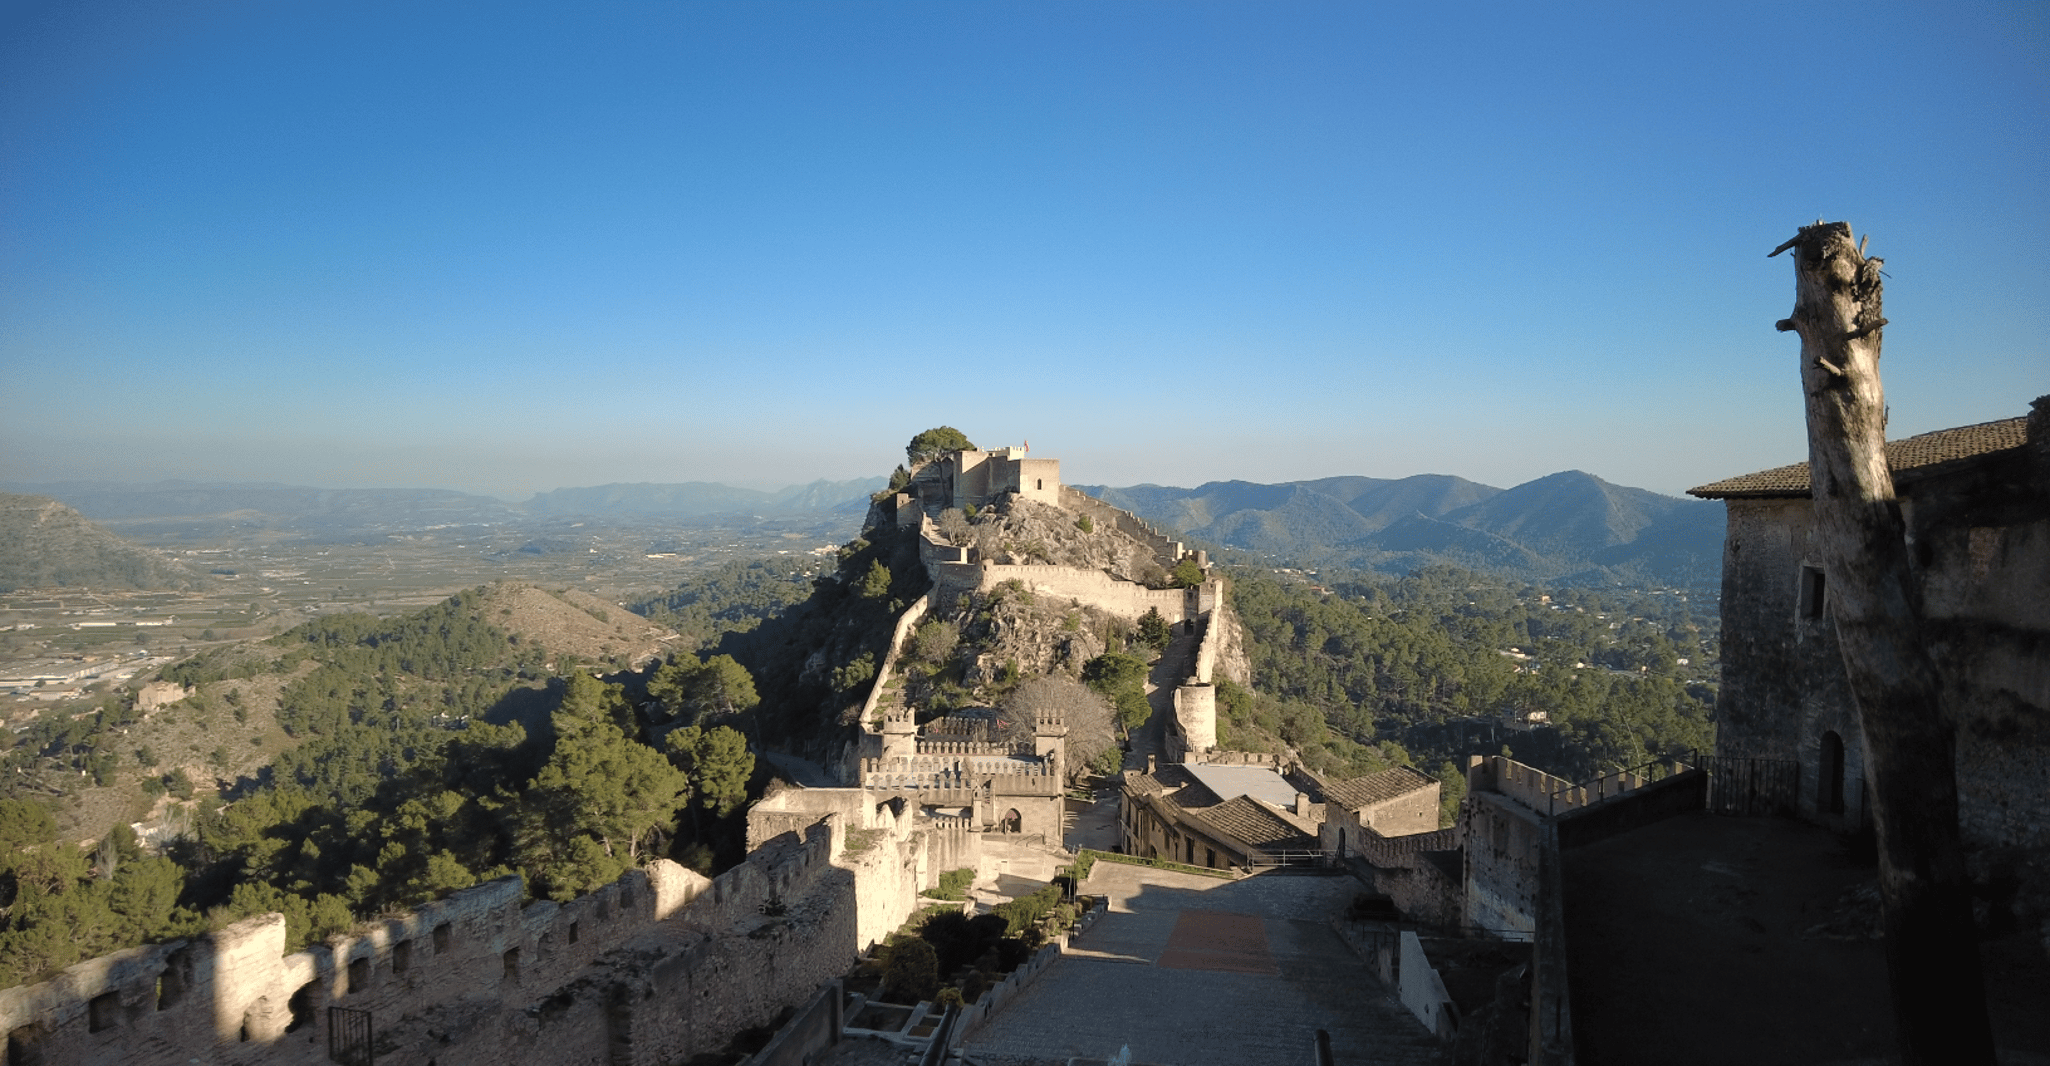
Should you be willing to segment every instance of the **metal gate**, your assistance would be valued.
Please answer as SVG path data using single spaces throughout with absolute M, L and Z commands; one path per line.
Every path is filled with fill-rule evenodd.
M 1745 816 L 1777 815 L 1790 816 L 1797 814 L 1801 764 L 1790 760 L 1712 756 L 1703 755 L 1688 760 L 1709 772 L 1707 808 L 1711 813 Z
M 331 1060 L 344 1066 L 374 1066 L 372 1015 L 370 1011 L 331 1006 L 329 1010 L 328 1053 Z

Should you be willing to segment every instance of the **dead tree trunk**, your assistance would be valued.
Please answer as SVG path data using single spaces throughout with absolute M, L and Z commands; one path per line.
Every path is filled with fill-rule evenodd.
M 1919 591 L 1911 573 L 1905 530 L 1884 451 L 1885 407 L 1878 366 L 1881 344 L 1881 259 L 1866 259 L 1848 224 L 1817 222 L 1772 252 L 1795 251 L 1796 306 L 1777 328 L 1800 333 L 1816 541 L 1821 545 L 1830 605 L 1850 687 L 1859 711 L 1872 815 L 1877 831 L 1887 965 L 1903 1063 L 1988 1064 L 1995 1061 L 1959 829 L 1954 724 L 1941 705 L 1939 676 L 1922 640 Z

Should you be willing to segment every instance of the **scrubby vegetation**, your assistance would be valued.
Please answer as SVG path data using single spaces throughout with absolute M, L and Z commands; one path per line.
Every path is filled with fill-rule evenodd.
M 517 871 L 535 896 L 566 900 L 616 878 L 628 867 L 665 853 L 706 872 L 739 860 L 744 831 L 738 820 L 754 770 L 754 756 L 727 720 L 746 712 L 753 681 L 733 660 L 685 658 L 607 680 L 579 670 L 549 679 L 540 674 L 544 649 L 520 643 L 481 617 L 475 592 L 425 610 L 391 619 L 336 614 L 301 626 L 269 642 L 267 667 L 288 677 L 275 711 L 277 724 L 301 742 L 280 754 L 262 776 L 240 781 L 228 806 L 212 788 L 194 788 L 181 768 L 154 778 L 158 791 L 195 796 L 195 824 L 160 857 L 143 856 L 124 826 L 89 854 L 56 839 L 53 819 L 30 799 L 0 800 L 0 827 L 14 836 L 13 865 L 0 874 L 0 985 L 35 979 L 76 959 L 269 911 L 283 912 L 293 946 L 343 931 L 356 921 Z M 125 714 L 118 704 L 51 732 L 26 734 L 9 758 L 48 761 L 102 748 Z M 202 689 L 193 699 L 238 713 L 240 662 L 211 657 L 179 673 Z
M 1521 760 L 1572 778 L 1642 763 L 1658 755 L 1711 748 L 1716 650 L 1713 623 L 1676 597 L 1614 590 L 1544 589 L 1438 565 L 1397 580 L 1364 575 L 1330 581 L 1327 592 L 1248 569 L 1234 573 L 1233 604 L 1246 628 L 1258 693 L 1223 684 L 1219 693 L 1220 743 L 1253 746 L 1268 735 L 1295 747 L 1319 769 L 1415 756 L 1427 767 L 1468 754 L 1497 753 L 1506 743 Z

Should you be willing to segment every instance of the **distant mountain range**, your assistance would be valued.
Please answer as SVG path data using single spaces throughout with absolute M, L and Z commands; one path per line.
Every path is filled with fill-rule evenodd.
M 868 505 L 868 495 L 887 484 L 884 477 L 846 481 L 820 481 L 769 492 L 701 482 L 674 484 L 623 484 L 551 490 L 519 503 L 441 489 L 325 489 L 269 483 L 212 483 L 171 481 L 143 484 L 80 481 L 11 485 L 7 488 L 59 499 L 91 519 L 133 532 L 201 537 L 239 530 L 272 527 L 337 538 L 371 532 L 472 524 L 505 525 L 533 519 L 621 521 L 699 520 L 722 516 L 817 517 L 848 516 L 856 523 Z
M 1420 475 L 1398 479 L 1346 476 L 1271 484 L 1214 482 L 1191 488 L 1077 486 L 1194 541 L 1256 554 L 1280 562 L 1401 572 L 1440 562 L 1532 580 L 1692 585 L 1715 584 L 1720 574 L 1723 509 L 1715 504 L 1614 485 L 1582 471 L 1565 471 L 1505 490 L 1448 475 Z M 270 528 L 338 538 L 467 524 L 552 528 L 578 521 L 681 524 L 795 518 L 858 524 L 871 493 L 887 483 L 880 478 L 817 482 L 770 492 L 705 482 L 616 484 L 546 491 L 520 503 L 437 489 L 322 489 L 276 484 L 166 482 L 144 485 L 72 482 L 7 487 L 55 498 L 120 532 L 202 537 L 238 530 Z
M 1724 509 L 1714 504 L 1615 485 L 1580 471 L 1566 471 L 1505 490 L 1442 474 L 1401 478 L 1339 477 L 1282 483 L 1212 482 L 1195 488 L 1078 486 L 1087 492 L 1195 540 L 1287 561 L 1405 572 L 1430 563 L 1446 563 L 1534 580 L 1702 585 L 1719 581 Z

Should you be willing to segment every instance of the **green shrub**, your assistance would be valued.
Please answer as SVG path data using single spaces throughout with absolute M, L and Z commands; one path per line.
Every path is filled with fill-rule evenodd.
M 1061 890 L 1053 885 L 1048 885 L 1027 896 L 1018 898 L 995 907 L 993 913 L 1005 919 L 1007 924 L 1006 935 L 1012 937 L 1020 936 L 1029 930 L 1045 915 L 1061 901 Z
M 932 945 L 923 939 L 908 938 L 890 947 L 884 966 L 884 987 L 891 998 L 913 1003 L 932 998 L 938 987 L 937 955 Z
M 1166 648 L 1171 639 L 1171 629 L 1156 607 L 1150 609 L 1138 622 L 1137 635 L 1139 643 L 1157 650 Z
M 937 887 L 926 890 L 923 894 L 929 897 L 943 900 L 958 901 L 966 899 L 966 889 L 974 881 L 975 871 L 972 867 L 941 873 Z

